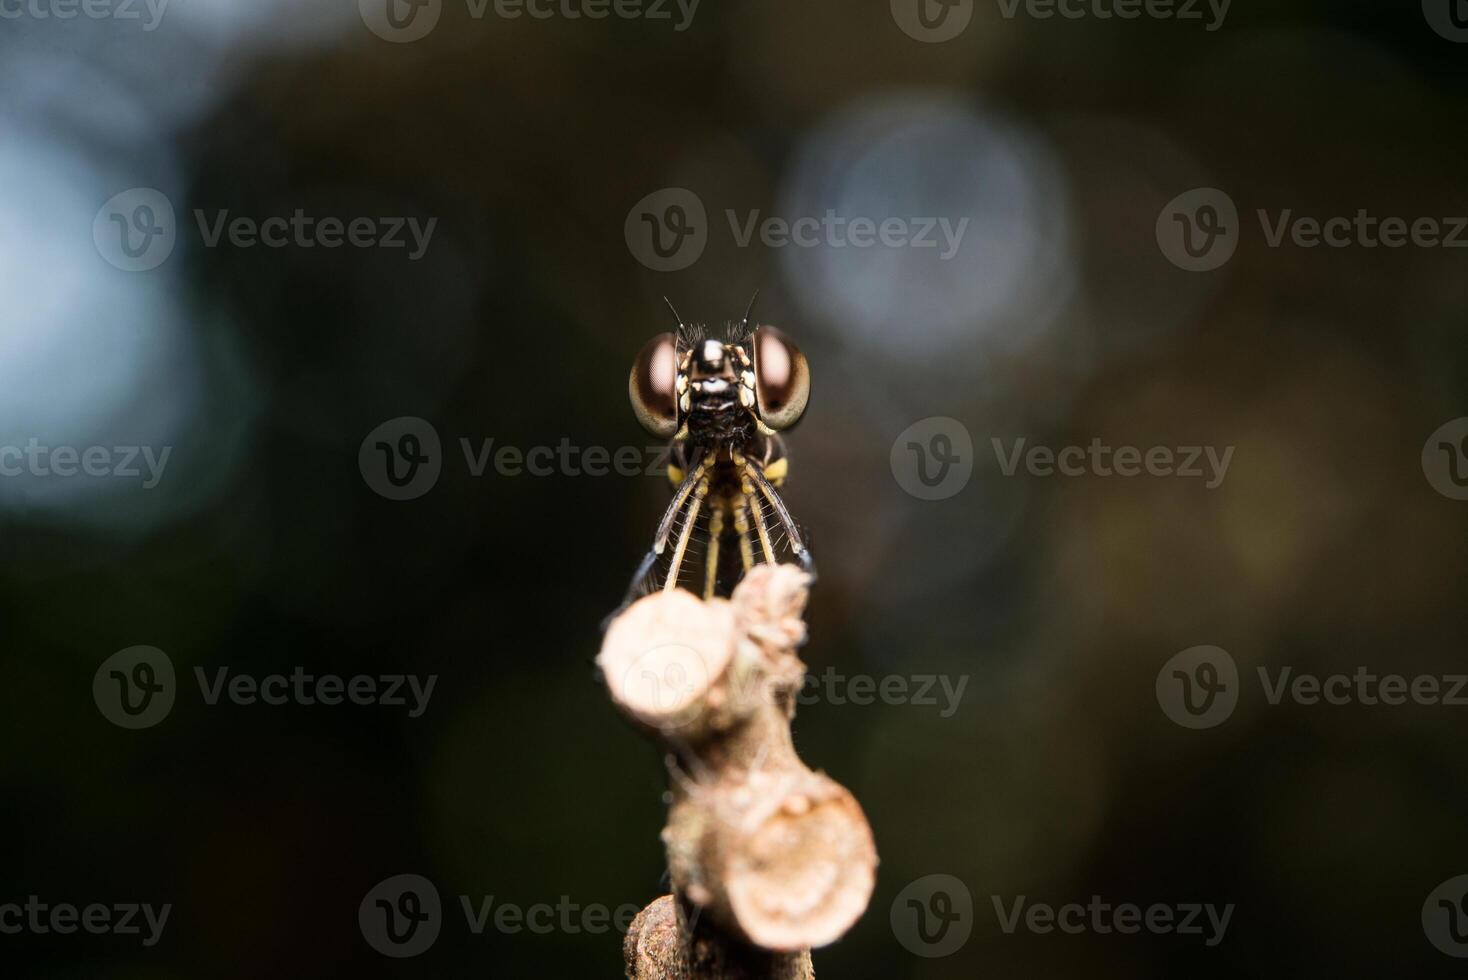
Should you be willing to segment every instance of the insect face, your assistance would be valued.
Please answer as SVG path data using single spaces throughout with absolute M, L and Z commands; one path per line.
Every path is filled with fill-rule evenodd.
M 686 423 L 688 438 L 693 445 L 707 447 L 745 443 L 756 431 L 754 372 L 746 350 L 740 342 L 703 339 L 689 344 L 680 363 L 680 377 L 674 382 L 678 393 L 679 418 Z

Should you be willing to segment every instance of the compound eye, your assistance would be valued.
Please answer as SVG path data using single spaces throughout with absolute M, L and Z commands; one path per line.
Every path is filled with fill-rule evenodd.
M 756 383 L 756 396 L 760 417 L 769 428 L 776 430 L 788 429 L 798 422 L 806 408 L 810 391 L 810 375 L 806 359 L 797 346 L 779 330 L 770 326 L 760 326 L 753 334 L 753 361 Z
M 635 415 L 640 424 L 651 434 L 663 438 L 672 438 L 677 426 L 677 406 L 675 388 L 677 372 L 675 339 L 673 333 L 664 333 L 655 337 L 643 347 L 633 364 L 629 379 L 629 397 Z

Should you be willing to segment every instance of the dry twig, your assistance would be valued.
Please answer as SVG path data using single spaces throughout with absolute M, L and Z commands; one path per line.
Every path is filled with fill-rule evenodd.
M 869 824 L 852 794 L 830 778 L 807 768 L 795 754 L 789 726 L 806 668 L 795 652 L 806 636 L 803 615 L 809 577 L 792 565 L 761 565 L 751 569 L 729 600 L 702 601 L 679 589 L 647 596 L 627 609 L 609 626 L 598 661 L 614 701 L 627 715 L 664 740 L 671 750 L 672 800 L 664 836 L 674 891 L 646 908 L 634 922 L 624 944 L 628 975 L 633 980 L 795 980 L 812 976 L 809 949 L 836 941 L 863 913 L 873 890 L 876 855 Z

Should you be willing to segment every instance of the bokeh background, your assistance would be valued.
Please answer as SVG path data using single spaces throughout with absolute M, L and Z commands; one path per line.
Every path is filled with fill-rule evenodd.
M 600 619 L 615 605 L 667 499 L 659 476 L 474 475 L 462 445 L 647 447 L 626 403 L 626 371 L 640 344 L 669 325 L 664 293 L 691 319 L 735 318 L 758 286 L 761 316 L 796 337 L 814 365 L 812 408 L 793 437 L 789 505 L 809 528 L 820 567 L 806 658 L 815 673 L 967 679 L 960 705 L 811 703 L 795 719 L 800 752 L 856 792 L 873 822 L 882 863 L 870 912 L 815 964 L 822 977 L 1450 977 L 1463 968 L 1428 942 L 1420 915 L 1431 890 L 1468 869 L 1464 708 L 1268 705 L 1253 672 L 1446 674 L 1464 669 L 1467 504 L 1436 491 L 1421 464 L 1425 441 L 1468 409 L 1464 254 L 1448 248 L 1270 247 L 1254 214 L 1468 216 L 1463 170 L 1468 48 L 1417 2 L 1235 1 L 1224 20 L 1040 18 L 977 0 L 948 13 L 971 18 L 951 41 L 918 40 L 899 0 L 701 3 L 692 18 L 512 18 L 445 0 L 431 32 L 403 44 L 366 0 L 173 0 L 159 17 L 50 17 L 10 4 L 0 25 L 0 444 L 172 447 L 162 480 L 21 473 L 0 478 L 5 683 L 0 686 L 0 900 L 173 904 L 161 943 L 116 936 L 0 935 L 4 975 L 89 978 L 619 976 L 619 934 L 469 932 L 456 900 L 639 907 L 661 893 L 664 771 L 657 749 L 618 718 L 592 670 Z M 195 670 L 438 675 L 429 708 L 206 705 Z M 991 902 L 1235 903 L 1223 943 L 1176 935 L 1004 934 Z M 991 446 L 1027 444 L 1235 447 L 1226 480 L 1005 475 Z M 959 251 L 741 245 L 726 217 L 821 215 L 968 219 Z M 299 210 L 316 217 L 436 220 L 428 249 L 208 246 L 193 213 L 262 219 Z M 357 906 L 376 882 L 401 872 L 428 876 L 445 898 L 444 933 L 422 957 L 390 960 L 363 940 Z M 167 652 L 180 678 L 174 711 L 154 728 L 122 730 L 93 703 L 92 676 L 111 653 L 143 643 Z M 1242 671 L 1239 707 L 1223 725 L 1195 732 L 1168 720 L 1154 686 L 1169 657 L 1203 643 L 1227 649 Z M 1171 200 L 1194 188 L 1220 188 L 1239 208 L 1237 252 L 1218 270 L 1189 272 L 1168 260 L 1155 231 Z M 415 500 L 386 500 L 358 462 L 367 434 L 402 416 L 425 419 L 441 439 L 439 479 Z M 891 906 L 909 882 L 952 874 L 972 893 L 971 936 L 951 956 L 922 958 L 901 941 Z M 932 416 L 956 419 L 973 443 L 969 482 L 939 501 L 905 491 L 900 434 Z M 679 269 L 651 270 L 635 240 L 639 203 L 671 187 L 691 192 L 705 209 L 706 244 Z M 176 243 L 158 267 L 134 272 L 106 245 L 107 201 L 141 187 L 171 203 Z

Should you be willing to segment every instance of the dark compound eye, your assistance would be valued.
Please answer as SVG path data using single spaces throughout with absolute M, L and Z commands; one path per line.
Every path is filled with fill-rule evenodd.
M 629 397 L 637 420 L 649 433 L 662 438 L 669 438 L 676 432 L 677 420 L 675 385 L 677 373 L 675 340 L 673 333 L 664 333 L 655 337 L 644 346 L 634 362 L 629 379 Z
M 794 343 L 775 327 L 761 325 L 753 334 L 753 358 L 756 380 L 756 397 L 760 416 L 766 425 L 775 430 L 785 430 L 796 424 L 805 410 L 810 395 L 810 373 L 805 357 Z

